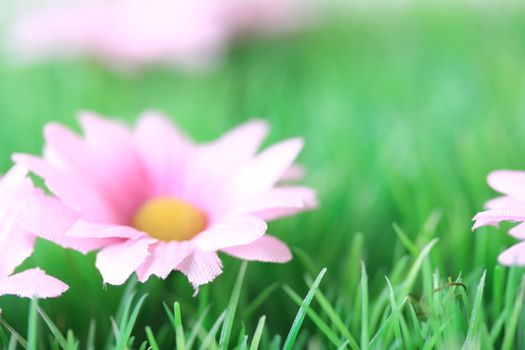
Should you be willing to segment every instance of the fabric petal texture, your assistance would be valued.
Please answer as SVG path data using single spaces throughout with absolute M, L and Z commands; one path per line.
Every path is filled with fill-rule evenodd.
M 494 226 L 498 225 L 501 221 L 521 222 L 525 222 L 525 206 L 520 207 L 502 208 L 493 209 L 479 213 L 474 217 L 475 222 L 474 229 L 484 226 L 490 225 Z
M 0 181 L 0 252 L 0 295 L 13 295 L 30 298 L 40 298 L 57 297 L 68 289 L 67 285 L 55 278 L 47 275 L 41 269 L 37 268 L 15 273 L 15 269 L 33 253 L 36 237 L 23 224 L 27 215 L 32 212 L 29 205 L 32 200 L 43 196 L 42 192 L 34 187 L 31 181 L 27 176 L 27 169 L 19 165 L 12 168 Z
M 104 248 L 97 254 L 96 265 L 102 275 L 104 283 L 108 283 L 114 285 L 122 285 L 129 277 L 145 260 L 149 254 L 148 246 L 153 242 L 149 239 L 141 239 L 139 240 L 130 240 L 120 243 L 110 245 Z
M 473 218 L 474 222 L 473 230 L 486 225 L 497 226 L 502 222 L 512 222 L 519 223 L 507 232 L 515 238 L 521 240 L 525 240 L 525 171 L 507 170 L 500 170 L 492 172 L 488 175 L 487 179 L 488 185 L 503 195 L 488 201 L 484 206 L 489 209 L 479 213 Z M 520 242 L 500 254 L 498 261 L 504 265 L 525 265 L 525 242 Z
M 288 262 L 292 259 L 292 255 L 287 245 L 275 237 L 268 235 L 266 235 L 247 245 L 225 248 L 221 250 L 228 254 L 241 259 L 265 262 L 282 263 Z
M 256 217 L 236 217 L 228 219 L 201 233 L 193 239 L 193 242 L 197 248 L 203 251 L 215 251 L 226 247 L 247 244 L 252 242 L 264 235 L 267 229 L 267 224 L 262 220 Z
M 150 276 L 154 275 L 164 280 L 172 271 L 176 269 L 183 260 L 193 253 L 194 249 L 191 245 L 184 242 L 158 242 L 150 247 L 150 254 L 142 265 L 136 270 L 139 280 L 143 282 L 147 280 Z
M 33 298 L 39 298 L 39 299 L 55 297 L 59 296 L 68 290 L 68 286 L 59 280 L 46 274 L 42 269 L 35 268 L 12 275 L 0 281 L 0 295 L 15 295 L 20 297 Z
M 183 260 L 177 269 L 186 275 L 189 281 L 196 290 L 198 290 L 199 286 L 209 283 L 222 273 L 222 263 L 215 252 L 202 252 L 198 250 Z
M 134 272 L 142 283 L 155 276 L 164 280 L 173 271 L 183 272 L 196 290 L 222 273 L 222 264 L 217 253 L 221 252 L 246 260 L 283 263 L 291 259 L 291 252 L 282 241 L 267 235 L 268 221 L 317 208 L 316 192 L 310 188 L 282 182 L 289 174 L 304 144 L 301 138 L 286 140 L 259 152 L 269 128 L 266 122 L 259 120 L 248 121 L 210 143 L 197 144 L 187 136 L 163 113 L 151 110 L 141 114 L 134 128 L 113 119 L 106 119 L 91 112 L 82 112 L 79 118 L 82 134 L 78 135 L 63 126 L 52 123 L 45 127 L 46 144 L 42 156 L 15 154 L 14 160 L 42 178 L 50 194 L 41 193 L 28 201 L 22 223 L 25 230 L 65 247 L 83 252 L 98 251 L 95 265 L 102 275 L 104 283 L 122 285 Z

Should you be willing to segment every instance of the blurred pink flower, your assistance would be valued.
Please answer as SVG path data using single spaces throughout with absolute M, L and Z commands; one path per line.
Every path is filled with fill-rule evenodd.
M 222 272 L 222 264 L 216 253 L 220 251 L 241 259 L 283 263 L 291 260 L 291 254 L 286 245 L 273 236 L 266 235 L 267 227 L 266 221 L 293 214 L 316 206 L 315 192 L 310 188 L 293 186 L 277 186 L 278 182 L 290 169 L 304 143 L 299 139 L 292 139 L 276 144 L 257 155 L 257 151 L 267 133 L 267 125 L 261 121 L 251 121 L 231 131 L 212 143 L 200 145 L 195 144 L 174 127 L 166 118 L 156 112 L 146 112 L 139 120 L 135 129 L 131 131 L 124 125 L 85 112 L 79 119 L 84 133 L 84 139 L 58 124 L 49 124 L 45 129 L 46 146 L 43 158 L 26 155 L 16 155 L 15 160 L 29 168 L 44 179 L 48 188 L 57 198 L 38 198 L 29 205 L 31 213 L 26 221 L 28 229 L 63 246 L 84 252 L 101 249 L 97 256 L 96 263 L 105 283 L 120 285 L 135 271 L 140 281 L 145 282 L 152 274 L 165 279 L 173 269 L 185 274 L 195 289 L 211 281 Z
M 42 196 L 41 192 L 34 188 L 31 180 L 27 178 L 27 171 L 21 167 L 16 166 L 5 175 L 0 181 L 0 252 L 0 295 L 16 295 L 22 297 L 32 297 L 43 298 L 59 296 L 68 289 L 67 285 L 53 277 L 49 276 L 45 272 L 38 268 L 29 269 L 19 273 L 14 273 L 15 268 L 17 267 L 32 254 L 36 237 L 23 229 L 20 223 L 23 219 L 25 210 L 24 204 L 29 198 Z
M 488 210 L 478 213 L 474 218 L 475 223 L 473 229 L 489 225 L 496 226 L 503 221 L 518 222 L 518 225 L 509 230 L 509 234 L 514 237 L 521 240 L 525 240 L 525 171 L 502 170 L 489 173 L 488 180 L 489 186 L 503 195 L 487 202 L 486 206 Z M 525 265 L 525 241 L 515 245 L 501 254 L 498 259 L 503 265 L 511 265 L 516 264 L 521 265 Z
M 181 65 L 188 68 L 200 68 L 214 63 L 235 37 L 242 34 L 255 32 L 268 33 L 291 29 L 299 24 L 301 8 L 297 0 L 184 0 L 180 1 L 168 0 L 90 0 L 70 5 L 59 5 L 22 16 L 14 22 L 8 35 L 10 46 L 18 53 L 20 58 L 29 60 L 43 56 L 67 56 L 88 55 L 96 57 L 112 66 L 127 68 L 154 64 Z

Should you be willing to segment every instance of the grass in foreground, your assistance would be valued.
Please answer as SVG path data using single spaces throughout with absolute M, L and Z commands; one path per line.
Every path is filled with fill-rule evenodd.
M 111 331 L 104 343 L 104 349 L 213 349 L 322 349 L 329 348 L 358 350 L 363 349 L 518 349 L 524 342 L 524 331 L 521 320 L 523 316 L 522 306 L 525 295 L 525 280 L 520 269 L 507 270 L 498 266 L 493 269 L 493 283 L 487 284 L 487 270 L 453 278 L 441 276 L 431 261 L 430 253 L 439 240 L 434 239 L 421 248 L 404 237 L 407 248 L 413 253 L 401 256 L 390 274 L 384 277 L 383 286 L 377 294 L 369 295 L 370 284 L 364 262 L 360 268 L 360 280 L 356 288 L 349 288 L 343 294 L 322 285 L 323 278 L 328 272 L 323 268 L 315 279 L 305 275 L 305 282 L 311 287 L 304 298 L 286 284 L 281 288 L 299 308 L 287 334 L 272 334 L 266 326 L 266 315 L 259 315 L 256 328 L 249 327 L 238 317 L 244 313 L 237 308 L 248 263 L 242 264 L 227 307 L 217 318 L 211 316 L 208 308 L 193 317 L 183 317 L 180 303 L 176 302 L 171 306 L 164 304 L 164 326 L 155 330 L 148 326 L 139 330 L 136 324 L 148 295 L 137 296 L 135 282 L 129 282 L 115 317 L 111 319 Z M 27 337 L 20 335 L 1 318 L 0 346 L 7 349 L 97 349 L 95 336 L 96 322 L 90 323 L 89 336 L 84 340 L 79 340 L 71 329 L 63 334 L 34 300 L 30 306 Z M 306 320 L 315 326 L 302 329 Z M 492 303 L 486 303 L 487 295 L 491 296 Z M 272 298 L 267 294 L 262 298 Z

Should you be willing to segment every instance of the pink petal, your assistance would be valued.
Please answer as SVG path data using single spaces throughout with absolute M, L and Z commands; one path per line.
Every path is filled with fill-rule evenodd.
M 264 236 L 253 242 L 246 245 L 233 247 L 222 249 L 223 252 L 243 260 L 250 260 L 266 262 L 283 263 L 290 261 L 293 258 L 288 246 L 276 238 L 265 234 Z
M 147 178 L 143 167 L 141 155 L 134 138 L 133 134 L 125 124 L 99 117 L 92 113 L 86 112 L 80 115 L 79 120 L 84 132 L 86 141 L 96 154 L 98 161 L 98 183 L 102 184 L 105 194 L 110 196 L 114 209 L 118 209 L 119 224 L 124 224 L 143 201 L 149 197 L 150 193 L 147 184 Z
M 203 252 L 214 251 L 224 248 L 233 246 L 244 245 L 252 242 L 263 236 L 267 229 L 267 224 L 262 220 L 256 217 L 250 216 L 240 216 L 227 219 L 224 222 L 213 225 L 208 229 L 200 233 L 190 241 Z
M 238 209 L 234 210 L 235 213 L 244 214 L 251 214 L 267 221 L 276 219 L 285 216 L 292 215 L 305 210 L 312 209 L 317 207 L 317 200 L 315 191 L 309 188 L 301 187 L 285 187 L 281 188 L 275 188 L 252 198 L 239 205 Z
M 525 222 L 525 206 L 521 207 L 501 208 L 493 209 L 478 213 L 474 218 L 475 223 L 472 229 L 476 229 L 480 227 L 490 225 L 494 226 L 498 225 L 501 221 L 521 222 Z
M 222 136 L 216 141 L 202 147 L 213 153 L 221 158 L 221 162 L 227 169 L 238 163 L 248 159 L 254 155 L 268 134 L 268 124 L 262 120 L 251 120 L 233 129 Z
M 69 237 L 68 233 L 79 219 L 79 215 L 55 198 L 49 197 L 43 196 L 33 197 L 27 201 L 25 215 L 21 223 L 24 229 L 38 236 L 51 241 L 65 248 L 71 248 L 84 253 L 95 250 L 113 243 L 119 242 L 121 240 L 109 239 L 100 239 Z
M 29 234 L 18 226 L 14 228 L 9 228 L 10 224 L 2 220 L 0 227 L 0 252 L 1 250 L 0 259 L 0 280 L 8 276 L 33 253 L 34 248 L 35 236 Z M 0 215 L 0 219 L 3 219 L 2 215 Z M 17 219 L 16 215 L 13 219 Z M 5 231 L 9 229 L 9 233 Z
M 16 295 L 20 297 L 25 297 L 30 298 L 34 297 L 42 299 L 43 298 L 56 297 L 64 293 L 68 288 L 68 286 L 59 280 L 46 274 L 42 269 L 35 268 L 7 277 L 6 279 L 0 280 L 0 295 Z
M 97 164 L 97 157 L 89 148 L 88 144 L 79 136 L 62 125 L 55 123 L 48 123 L 44 129 L 44 133 L 46 142 L 45 153 L 49 153 L 49 159 L 46 157 L 48 161 L 61 170 L 68 171 L 78 171 L 83 175 L 96 171 L 96 166 L 94 170 L 93 164 Z
M 510 235 L 518 239 L 525 240 L 525 223 L 521 223 L 514 227 L 509 230 L 509 235 Z
M 270 189 L 279 181 L 293 163 L 303 146 L 303 141 L 297 138 L 285 141 L 272 146 L 264 151 L 251 161 L 232 180 L 230 190 L 239 198 L 246 198 L 261 193 Z
M 135 132 L 135 136 L 136 140 L 149 183 L 150 191 L 149 196 L 159 196 L 180 193 L 185 176 L 185 169 L 189 151 L 193 147 L 190 140 L 185 137 L 173 124 L 169 119 L 159 112 L 151 111 L 143 114 L 139 120 Z
M 525 172 L 522 171 L 504 170 L 493 171 L 488 177 L 487 180 L 490 186 L 495 190 L 502 193 L 517 199 L 525 201 Z
M 145 236 L 145 234 L 129 226 L 100 224 L 79 219 L 74 224 L 68 231 L 66 235 L 73 238 L 84 238 L 107 239 L 115 238 L 120 239 L 138 239 Z
M 279 181 L 281 182 L 279 183 L 297 181 L 303 179 L 305 175 L 305 170 L 303 166 L 296 164 L 292 164 L 288 169 L 283 175 Z
M 175 270 L 182 261 L 194 251 L 191 245 L 186 242 L 159 242 L 150 246 L 150 254 L 146 259 L 146 260 L 136 271 L 140 282 L 145 282 L 151 275 L 155 275 L 163 279 L 164 279 L 169 275 L 171 271 Z
M 212 252 L 203 252 L 196 250 L 178 265 L 177 269 L 186 275 L 189 281 L 197 292 L 199 287 L 200 286 L 210 282 L 222 273 L 222 264 L 216 253 Z
M 112 170 L 117 166 L 121 169 L 125 167 L 127 171 L 140 170 L 137 159 L 133 157 L 135 150 L 128 136 L 125 140 L 119 139 L 115 136 L 111 137 L 117 142 L 129 142 L 120 148 L 112 147 L 104 150 L 100 149 L 98 144 L 94 145 L 88 142 L 61 125 L 52 123 L 47 125 L 45 129 L 46 145 L 45 160 L 61 171 L 67 172 L 69 176 L 79 178 L 93 188 L 97 190 L 113 210 L 119 222 L 125 221 L 143 198 L 142 188 L 137 190 L 136 185 L 127 179 L 136 179 L 132 174 L 123 176 L 121 172 Z M 129 160 L 132 164 L 124 164 L 124 160 L 128 159 L 128 155 L 132 155 Z M 122 134 L 127 131 L 118 129 Z M 120 138 L 126 136 L 119 134 Z
M 111 245 L 102 249 L 97 255 L 96 262 L 96 266 L 99 270 L 103 278 L 104 283 L 108 283 L 114 285 L 122 285 L 138 267 L 143 264 L 148 255 L 150 254 L 148 249 L 150 244 L 154 243 L 157 240 L 144 238 L 137 240 L 129 240 L 125 242 Z
M 196 147 L 191 156 L 190 162 L 188 164 L 188 175 L 182 193 L 183 197 L 201 206 L 211 207 L 218 206 L 224 206 L 222 192 L 224 185 L 239 168 L 254 156 L 268 132 L 268 126 L 264 121 L 258 120 L 254 120 L 245 123 L 227 133 L 214 142 L 204 145 Z M 215 195 L 210 198 L 209 194 L 212 191 Z M 213 171 L 213 176 L 210 176 L 210 171 Z
M 506 265 L 525 265 L 525 242 L 521 242 L 509 248 L 499 255 L 498 260 L 501 264 Z
M 43 160 L 32 156 L 18 154 L 13 156 L 15 162 L 26 166 L 32 171 L 44 179 L 47 187 L 58 197 L 65 203 L 73 209 L 89 219 L 105 222 L 115 222 L 116 218 L 106 199 L 102 196 L 97 188 L 83 179 L 70 173 L 59 171 L 51 165 Z
M 504 208 L 513 207 L 517 207 L 521 205 L 525 205 L 525 202 L 506 196 L 502 196 L 495 198 L 485 203 L 485 207 L 488 209 Z
M 25 170 L 19 167 L 14 167 L 5 177 L 0 180 L 0 279 L 8 276 L 28 257 L 32 254 L 35 240 L 34 236 L 30 234 L 20 225 L 26 211 L 26 201 L 33 196 L 40 195 L 38 191 L 34 188 L 30 180 L 25 177 Z
M 18 165 L 15 165 L 1 178 L 0 185 L 0 193 L 4 193 L 7 191 L 17 187 L 24 182 L 31 182 L 27 177 L 28 171 L 26 167 Z

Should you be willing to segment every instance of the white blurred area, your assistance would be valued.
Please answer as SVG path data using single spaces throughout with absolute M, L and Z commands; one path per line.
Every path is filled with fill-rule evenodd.
M 235 40 L 252 36 L 264 36 L 283 35 L 309 27 L 319 20 L 330 2 L 322 3 L 317 0 L 47 0 L 40 1 L 30 0 L 15 1 L 11 0 L 0 0 L 0 19 L 3 43 L 9 57 L 22 64 L 54 58 L 69 58 L 81 56 L 93 57 L 112 67 L 130 69 L 146 65 L 172 65 L 195 69 L 211 66 L 222 57 Z
M 294 32 L 305 30 L 332 20 L 351 20 L 364 14 L 371 16 L 391 15 L 409 9 L 425 7 L 432 9 L 463 7 L 484 11 L 496 12 L 521 6 L 524 2 L 516 0 L 485 1 L 481 0 L 444 0 L 440 1 L 402 0 L 0 0 L 0 18 L 1 50 L 10 61 L 18 65 L 23 65 L 50 59 L 94 58 L 110 67 L 120 70 L 134 70 L 147 66 L 160 65 L 189 70 L 201 70 L 215 66 L 237 40 L 254 37 L 287 35 Z

